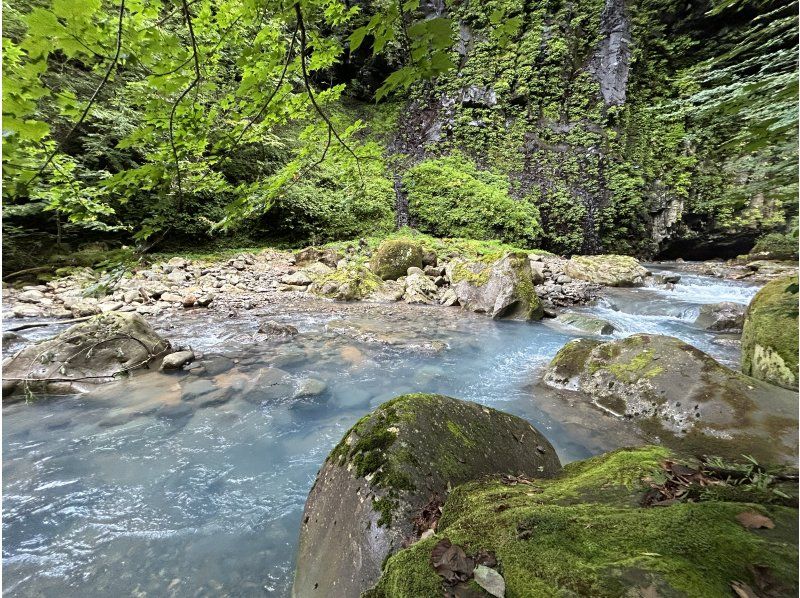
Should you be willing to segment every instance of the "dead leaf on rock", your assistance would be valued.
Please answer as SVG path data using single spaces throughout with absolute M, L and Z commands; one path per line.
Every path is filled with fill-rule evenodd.
M 450 584 L 469 580 L 472 576 L 475 565 L 474 559 L 468 557 L 460 546 L 456 545 L 452 545 L 448 538 L 443 538 L 433 549 L 431 555 L 431 563 L 436 572 Z
M 495 570 L 489 567 L 482 565 L 475 566 L 474 576 L 475 582 L 491 595 L 497 598 L 505 598 L 505 582 L 503 577 Z
M 745 511 L 736 515 L 736 520 L 744 527 L 748 529 L 759 529 L 761 528 L 772 529 L 776 526 L 771 519 L 754 511 Z

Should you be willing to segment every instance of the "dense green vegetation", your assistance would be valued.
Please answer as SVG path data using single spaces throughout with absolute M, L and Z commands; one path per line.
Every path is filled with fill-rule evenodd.
M 731 234 L 781 233 L 797 211 L 796 57 L 797 3 L 785 0 L 722 0 L 685 7 L 670 0 L 634 0 L 615 12 L 613 1 L 524 3 L 520 0 L 454 3 L 441 13 L 415 2 L 351 5 L 335 0 L 304 0 L 292 5 L 265 0 L 200 0 L 174 3 L 134 0 L 14 0 L 4 3 L 3 162 L 6 270 L 34 264 L 47 254 L 97 240 L 158 248 L 279 242 L 301 245 L 389 232 L 406 216 L 424 232 L 445 236 L 468 236 L 571 253 L 607 251 L 652 255 L 671 239 L 714 238 Z M 613 30 L 623 32 L 621 61 L 630 68 L 615 72 L 603 62 Z M 602 81 L 617 78 L 617 91 Z

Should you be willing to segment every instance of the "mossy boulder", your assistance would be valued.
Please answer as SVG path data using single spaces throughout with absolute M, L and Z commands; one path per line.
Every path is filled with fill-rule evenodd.
M 319 473 L 306 503 L 301 530 L 293 595 L 298 597 L 315 596 L 358 596 L 378 580 L 384 560 L 408 543 L 416 540 L 421 532 L 413 523 L 427 505 L 441 501 L 453 486 L 491 474 L 513 474 L 540 478 L 554 475 L 560 468 L 559 460 L 551 444 L 527 422 L 517 417 L 476 404 L 438 395 L 412 394 L 391 400 L 360 420 L 332 451 Z
M 543 318 L 543 306 L 534 289 L 534 282 L 528 255 L 522 252 L 507 252 L 497 260 L 454 260 L 448 264 L 446 270 L 459 304 L 465 308 L 478 313 L 485 313 L 496 319 L 537 320 Z
M 612 287 L 630 287 L 643 285 L 648 272 L 634 257 L 620 255 L 594 255 L 590 256 L 573 256 L 566 264 L 564 269 L 566 274 L 572 278 Z
M 159 336 L 141 316 L 132 312 L 107 312 L 93 317 L 69 328 L 54 338 L 28 346 L 3 363 L 4 390 L 8 392 L 15 391 L 38 390 L 52 392 L 84 392 L 99 383 L 106 382 L 137 369 L 148 367 L 151 362 L 171 352 L 170 343 Z
M 390 239 L 382 242 L 370 260 L 370 268 L 377 276 L 384 280 L 397 279 L 407 274 L 408 268 L 413 267 L 423 268 L 424 249 L 421 244 L 409 239 Z
M 752 300 L 746 312 L 742 338 L 742 371 L 746 374 L 767 382 L 788 388 L 798 389 L 798 298 L 798 275 L 775 279 L 763 287 Z
M 797 454 L 797 393 L 781 390 L 727 368 L 703 352 L 674 337 L 644 334 L 604 343 L 588 340 L 573 341 L 564 346 L 547 368 L 543 380 L 550 387 L 577 392 L 583 400 L 611 417 L 630 423 L 643 438 L 659 441 L 675 449 L 731 457 L 746 454 L 770 461 L 793 460 Z M 598 427 L 604 427 L 603 418 L 596 418 Z
M 676 501 L 668 506 L 642 507 L 643 499 L 652 485 L 664 481 L 666 460 L 676 458 L 662 446 L 636 449 L 625 449 L 567 465 L 555 479 L 534 480 L 534 484 L 510 486 L 497 479 L 468 483 L 455 489 L 446 501 L 435 535 L 416 543 L 389 558 L 375 587 L 365 594 L 365 598 L 413 598 L 443 596 L 443 582 L 431 565 L 432 548 L 445 537 L 469 552 L 488 551 L 497 557 L 496 570 L 504 577 L 507 598 L 543 598 L 575 596 L 598 598 L 647 596 L 725 598 L 735 595 L 730 584 L 738 582 L 754 590 L 769 582 L 777 595 L 797 595 L 797 508 L 767 503 L 757 492 L 735 492 L 734 500 L 709 499 L 699 491 L 695 502 Z M 775 526 L 771 529 L 747 529 L 736 518 L 746 511 L 763 515 Z
M 365 267 L 360 265 L 350 265 L 329 272 L 318 277 L 310 284 L 309 289 L 312 293 L 328 298 L 340 301 L 350 301 L 363 299 L 380 289 L 382 280 Z

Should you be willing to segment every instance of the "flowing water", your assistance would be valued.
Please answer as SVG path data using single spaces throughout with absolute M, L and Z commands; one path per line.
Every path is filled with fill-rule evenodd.
M 500 408 L 527 418 L 551 440 L 564 463 L 612 447 L 611 439 L 578 434 L 566 418 L 553 417 L 531 386 L 540 370 L 568 340 L 582 334 L 552 321 L 528 324 L 501 322 L 442 308 L 363 307 L 282 315 L 301 330 L 298 338 L 278 343 L 252 333 L 258 328 L 255 314 L 233 320 L 189 312 L 173 323 L 165 318 L 155 323 L 173 341 L 190 344 L 194 350 L 227 357 L 214 359 L 215 375 L 148 373 L 101 387 L 90 395 L 46 398 L 30 404 L 12 404 L 3 407 L 3 572 L 6 596 L 288 596 L 297 536 L 305 497 L 327 453 L 358 418 L 388 398 L 408 392 L 438 392 Z M 757 287 L 686 274 L 674 290 L 640 289 L 610 290 L 596 306 L 581 310 L 609 320 L 618 328 L 617 337 L 642 331 L 678 336 L 727 363 L 736 364 L 739 349 L 734 339 L 700 331 L 691 326 L 701 304 L 725 300 L 747 303 Z M 314 387 L 318 395 L 302 396 L 301 389 Z

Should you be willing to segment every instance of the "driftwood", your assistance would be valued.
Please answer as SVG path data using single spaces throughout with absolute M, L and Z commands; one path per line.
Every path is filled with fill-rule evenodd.
M 87 320 L 94 316 L 86 316 L 72 319 L 33 323 L 24 324 L 6 329 L 7 332 L 15 332 L 27 329 L 62 324 L 68 324 L 80 322 Z
M 21 270 L 7 275 L 2 278 L 3 282 L 26 274 L 30 274 L 52 270 L 57 266 L 54 265 L 49 265 L 45 266 L 42 266 Z

